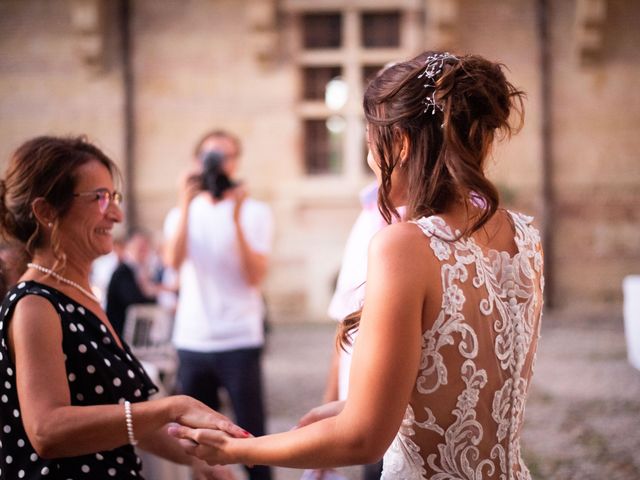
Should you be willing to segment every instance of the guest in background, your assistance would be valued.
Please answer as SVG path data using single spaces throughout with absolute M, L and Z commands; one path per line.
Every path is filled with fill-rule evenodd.
M 21 275 L 23 274 L 27 267 L 28 258 L 24 249 L 20 244 L 13 242 L 2 242 L 0 245 L 0 298 L 4 298 L 5 294 L 12 286 L 16 284 Z
M 135 304 L 154 304 L 162 286 L 155 283 L 151 271 L 151 258 L 152 250 L 151 239 L 147 233 L 139 229 L 134 229 L 127 237 L 123 254 L 120 262 L 113 273 L 107 289 L 106 304 L 106 313 L 117 334 L 122 335 L 128 307 Z
M 126 241 L 126 235 L 121 225 L 116 225 L 113 230 L 113 250 L 106 255 L 102 255 L 92 262 L 90 277 L 90 283 L 92 288 L 92 292 L 99 298 L 102 308 L 106 310 L 107 291 L 110 280 L 117 266 L 122 262 Z
M 166 248 L 166 265 L 180 271 L 180 285 L 173 340 L 179 354 L 178 390 L 199 399 L 215 410 L 220 406 L 218 389 L 223 388 L 228 392 L 237 424 L 257 437 L 265 434 L 265 413 L 262 382 L 262 353 L 264 342 L 264 322 L 265 307 L 260 286 L 266 274 L 273 229 L 271 211 L 266 204 L 248 197 L 245 189 L 236 178 L 241 149 L 240 140 L 226 131 L 213 131 L 205 135 L 196 147 L 191 169 L 185 173 L 180 190 L 179 205 L 168 214 L 165 224 Z M 266 466 L 256 466 L 247 470 L 250 480 L 270 480 L 272 471 Z

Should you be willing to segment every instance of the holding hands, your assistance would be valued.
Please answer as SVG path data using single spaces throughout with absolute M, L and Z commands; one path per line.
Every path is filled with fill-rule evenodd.
M 210 465 L 224 465 L 243 462 L 235 452 L 233 448 L 244 440 L 253 436 L 249 433 L 233 424 L 225 417 L 214 411 L 211 417 L 181 417 L 178 424 L 172 424 L 168 429 L 168 434 L 178 439 L 185 453 L 203 460 Z M 296 428 L 301 428 L 321 420 L 335 416 L 341 412 L 344 406 L 345 401 L 334 401 L 312 409 L 300 419 Z M 317 471 L 321 475 L 323 471 Z
M 192 428 L 180 425 L 173 425 L 168 428 L 168 434 L 180 440 L 181 445 L 186 453 L 205 461 L 210 465 L 224 465 L 233 463 L 237 463 L 229 451 L 230 443 L 234 438 L 225 431 L 208 428 Z M 243 437 L 245 438 L 250 435 L 244 431 Z

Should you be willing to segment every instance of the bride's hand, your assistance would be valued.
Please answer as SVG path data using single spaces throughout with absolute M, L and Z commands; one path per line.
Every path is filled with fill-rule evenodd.
M 324 419 L 338 415 L 344 407 L 345 403 L 344 401 L 333 401 L 314 408 L 305 414 L 298 422 L 297 428 L 300 428 Z
M 187 454 L 194 456 L 206 462 L 210 465 L 224 465 L 232 463 L 238 463 L 224 449 L 228 446 L 228 442 L 232 437 L 221 430 L 191 428 L 179 425 L 173 425 L 168 428 L 168 434 L 178 439 L 182 447 Z

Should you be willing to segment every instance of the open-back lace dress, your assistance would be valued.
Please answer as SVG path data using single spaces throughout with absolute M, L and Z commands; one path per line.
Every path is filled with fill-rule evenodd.
M 520 437 L 526 399 L 532 375 L 539 334 L 542 307 L 543 261 L 539 233 L 531 224 L 532 218 L 509 211 L 514 226 L 517 251 L 514 255 L 493 250 L 485 251 L 469 236 L 455 241 L 456 233 L 439 216 L 425 217 L 415 222 L 425 235 L 435 256 L 441 263 L 442 306 L 437 316 L 423 333 L 421 360 L 415 386 L 400 429 L 384 457 L 383 480 L 445 480 L 470 479 L 525 480 L 531 477 L 520 455 Z

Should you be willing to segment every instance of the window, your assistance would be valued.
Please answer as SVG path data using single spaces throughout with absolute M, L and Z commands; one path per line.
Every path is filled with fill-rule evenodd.
M 362 69 L 363 89 L 363 93 L 370 81 L 375 78 L 379 71 L 383 69 L 385 65 L 365 65 Z
M 339 173 L 342 162 L 342 148 L 344 128 L 340 125 L 336 125 L 336 122 L 341 123 L 340 117 L 331 117 L 325 120 L 306 120 L 304 124 L 306 168 L 308 174 L 321 173 Z
M 325 98 L 327 86 L 333 80 L 341 77 L 341 67 L 338 66 L 334 67 L 303 67 L 303 100 L 324 100 Z
M 402 0 L 387 3 L 382 9 L 379 1 L 323 0 L 317 2 L 317 11 L 314 11 L 314 2 L 285 0 L 287 7 L 294 15 L 297 32 L 297 49 L 295 53 L 300 82 L 298 110 L 302 126 L 304 166 L 303 170 L 309 177 L 326 176 L 357 182 L 370 174 L 366 161 L 366 143 L 362 107 L 362 95 L 369 82 L 385 64 L 415 55 L 421 47 L 422 30 L 425 18 L 424 8 L 414 1 Z
M 400 12 L 371 13 L 364 13 L 362 16 L 362 27 L 361 31 L 362 39 L 362 46 L 366 48 L 395 48 L 400 47 Z
M 303 41 L 303 45 L 305 49 L 338 48 L 342 45 L 341 24 L 342 16 L 337 12 L 332 14 L 305 14 L 302 21 Z

